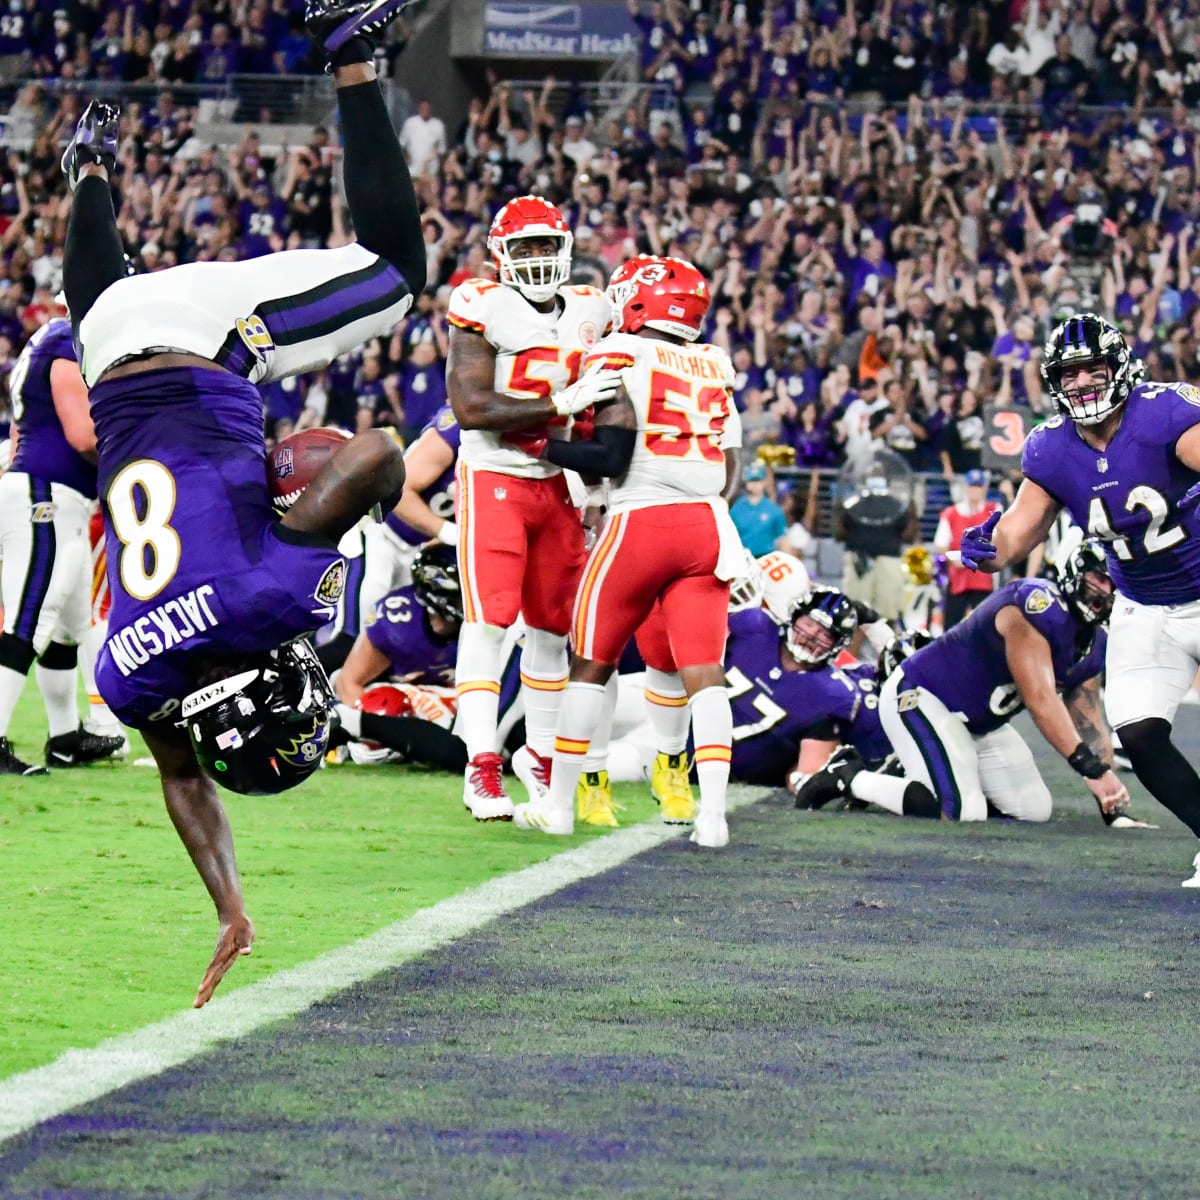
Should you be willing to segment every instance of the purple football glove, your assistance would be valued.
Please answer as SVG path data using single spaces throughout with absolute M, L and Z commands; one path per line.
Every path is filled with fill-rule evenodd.
M 991 539 L 992 532 L 1002 514 L 997 511 L 991 514 L 982 525 L 969 528 L 963 535 L 960 550 L 962 565 L 974 571 L 978 570 L 982 564 L 996 558 L 996 548 Z
M 1195 506 L 1200 500 L 1200 483 L 1196 483 L 1184 493 L 1176 505 L 1179 510 L 1185 510 Z

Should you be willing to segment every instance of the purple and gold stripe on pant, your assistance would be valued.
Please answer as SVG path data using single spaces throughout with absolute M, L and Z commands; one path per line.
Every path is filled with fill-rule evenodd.
M 900 713 L 901 721 L 919 749 L 929 774 L 935 794 L 940 802 L 943 815 L 949 819 L 957 821 L 961 818 L 961 795 L 955 776 L 951 760 L 934 727 L 926 715 L 915 707 Z
M 49 520 L 32 522 L 32 543 L 28 567 L 13 629 L 14 635 L 24 641 L 33 644 L 42 607 L 48 592 L 55 562 L 57 548 L 55 527 L 52 516 Z M 31 515 L 38 504 L 49 506 L 52 502 L 51 483 L 31 477 L 29 481 Z
M 405 279 L 392 264 L 380 258 L 367 267 L 338 276 L 304 292 L 262 302 L 254 312 L 266 326 L 275 347 L 295 345 L 320 338 L 395 305 L 411 291 Z M 243 378 L 248 378 L 259 359 L 235 326 L 228 334 L 215 358 L 218 365 Z

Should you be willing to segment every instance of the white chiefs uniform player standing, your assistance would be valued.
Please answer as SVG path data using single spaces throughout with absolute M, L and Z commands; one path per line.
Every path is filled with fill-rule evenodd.
M 648 667 L 662 671 L 677 669 L 688 697 L 701 799 L 691 840 L 705 846 L 722 847 L 729 840 L 724 808 L 732 746 L 732 719 L 723 663 L 731 580 L 744 571 L 745 556 L 722 494 L 727 484 L 726 425 L 736 420 L 732 397 L 734 371 L 726 353 L 714 345 L 694 344 L 711 300 L 705 277 L 689 262 L 658 257 L 640 265 L 617 297 L 622 331 L 605 339 L 588 358 L 621 380 L 622 391 L 597 407 L 594 438 L 587 442 L 549 443 L 541 452 L 547 460 L 585 473 L 610 476 L 609 513 L 585 567 L 576 598 L 573 627 L 574 657 L 557 729 L 549 794 L 515 810 L 518 826 L 559 834 L 573 832 L 575 786 L 604 702 L 605 686 L 634 631 Z
M 573 238 L 559 209 L 539 197 L 525 196 L 506 203 L 493 221 L 488 240 L 500 280 L 468 279 L 452 293 L 447 314 L 451 329 L 447 380 L 449 400 L 461 429 L 457 500 L 458 546 L 465 612 L 456 665 L 460 732 L 469 750 L 463 800 L 477 820 L 511 819 L 514 808 L 503 787 L 497 741 L 497 715 L 504 635 L 522 613 L 528 631 L 520 665 L 528 743 L 514 754 L 513 767 L 533 796 L 545 795 L 558 710 L 567 675 L 566 643 L 576 585 L 585 556 L 582 523 L 561 468 L 536 456 L 548 438 L 569 437 L 569 416 L 615 393 L 620 379 L 597 370 L 580 379 L 586 353 L 608 331 L 612 305 L 597 288 L 568 286 Z

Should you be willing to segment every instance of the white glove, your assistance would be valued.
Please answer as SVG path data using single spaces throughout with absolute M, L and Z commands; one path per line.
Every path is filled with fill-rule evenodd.
M 598 362 L 575 383 L 554 394 L 551 398 L 557 413 L 564 416 L 576 414 L 595 404 L 612 400 L 621 385 L 621 374 L 619 370 L 605 370 L 602 363 Z

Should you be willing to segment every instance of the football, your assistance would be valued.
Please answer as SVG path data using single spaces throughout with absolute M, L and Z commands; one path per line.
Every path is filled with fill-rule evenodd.
M 297 432 L 280 441 L 268 455 L 268 480 L 274 507 L 281 513 L 291 506 L 338 449 L 349 440 L 351 435 L 339 429 L 331 427 L 320 427 Z

